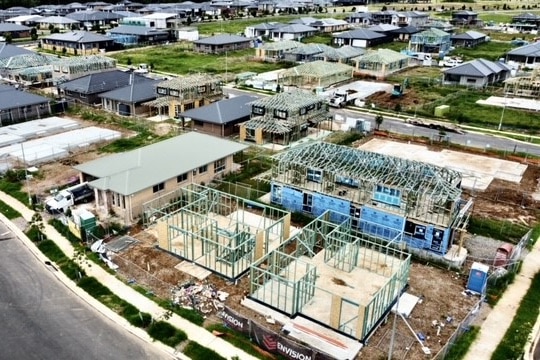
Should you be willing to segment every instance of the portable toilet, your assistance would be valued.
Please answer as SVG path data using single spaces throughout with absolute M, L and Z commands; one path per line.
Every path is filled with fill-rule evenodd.
M 489 266 L 478 262 L 474 262 L 471 267 L 471 268 L 467 285 L 467 290 L 471 291 L 478 294 L 484 294 L 486 290 L 487 280 L 488 278 Z

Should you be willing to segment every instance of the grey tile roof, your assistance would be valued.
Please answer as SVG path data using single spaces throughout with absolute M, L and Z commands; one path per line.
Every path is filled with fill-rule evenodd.
M 404 34 L 415 34 L 421 31 L 417 27 L 410 25 L 407 26 L 403 27 L 390 31 L 391 33 Z
M 64 33 L 60 33 L 54 34 L 44 37 L 44 39 L 47 39 L 60 41 L 78 43 L 86 43 L 103 42 L 107 41 L 108 42 L 113 40 L 106 36 L 85 31 L 74 31 L 72 32 Z
M 384 35 L 370 30 L 364 29 L 355 29 L 357 30 L 353 30 L 340 33 L 336 34 L 333 35 L 334 38 L 339 38 L 360 39 L 366 39 L 366 40 L 382 38 L 386 36 Z
M 23 55 L 35 54 L 35 52 L 28 50 L 24 48 L 2 42 L 0 42 L 0 59 L 3 58 L 9 58 L 14 56 Z
M 245 95 L 235 97 L 215 102 L 209 105 L 189 110 L 179 114 L 182 116 L 206 122 L 218 124 L 226 124 L 230 122 L 251 115 L 251 106 L 249 103 L 259 99 L 255 96 Z
M 16 24 L 0 22 L 0 33 L 11 32 L 29 31 L 30 29 L 30 27 L 25 26 Z
M 138 149 L 101 158 L 76 166 L 75 169 L 98 178 L 89 184 L 99 189 L 112 191 L 124 195 L 130 195 L 151 187 L 182 174 L 243 150 L 247 148 L 247 146 L 228 140 L 195 132 L 191 132 Z
M 119 101 L 123 101 L 131 103 L 143 102 L 155 99 L 157 96 L 155 89 L 160 80 L 145 78 L 140 76 L 134 75 L 135 79 L 129 85 L 113 90 L 100 94 L 99 97 Z
M 96 94 L 105 92 L 125 86 L 130 83 L 131 74 L 130 73 L 118 70 L 112 70 L 88 75 L 60 84 L 58 87 L 65 90 L 85 94 Z
M 484 77 L 488 76 L 492 74 L 497 74 L 503 71 L 510 71 L 510 68 L 503 63 L 499 62 L 493 62 L 488 60 L 482 59 L 474 59 L 476 60 L 469 61 L 449 69 L 442 71 L 446 74 L 449 74 L 465 76 L 478 77 Z
M 112 34 L 135 35 L 142 35 L 146 36 L 153 35 L 158 35 L 169 34 L 165 31 L 159 30 L 152 28 L 143 26 L 125 25 L 121 25 L 113 28 L 107 31 Z
M 275 22 L 271 22 L 273 23 L 261 23 L 253 26 L 253 29 L 258 30 L 270 30 L 275 29 L 279 27 L 284 26 L 284 24 Z
M 289 25 L 285 25 L 276 29 L 272 30 L 275 32 L 284 33 L 292 33 L 292 34 L 296 33 L 300 33 L 318 31 L 318 29 L 302 24 L 291 24 Z
M 237 43 L 250 42 L 251 39 L 242 36 L 226 34 L 222 34 L 220 35 L 212 36 L 194 41 L 195 44 L 210 45 L 223 45 Z
M 24 91 L 18 90 L 13 87 L 8 85 L 4 85 L 0 84 L 0 110 L 3 111 L 11 109 L 15 109 L 19 107 L 40 104 L 49 102 L 48 98 L 30 93 Z
M 91 21 L 116 20 L 123 18 L 123 16 L 119 14 L 111 12 L 93 11 L 80 11 L 78 12 L 74 12 L 66 15 L 66 17 L 76 20 L 80 22 Z
M 534 57 L 540 57 L 540 42 L 535 42 L 512 50 L 507 53 L 507 55 L 516 55 Z
M 451 39 L 456 40 L 475 40 L 483 38 L 487 37 L 486 36 L 486 34 L 485 34 L 471 30 L 464 33 L 456 34 L 451 36 Z
M 381 24 L 373 26 L 372 26 L 367 29 L 369 30 L 382 33 L 387 32 L 393 31 L 399 29 L 399 28 L 400 27 L 389 24 Z
M 48 16 L 50 17 L 45 17 L 36 21 L 39 23 L 52 24 L 74 24 L 78 23 L 78 21 L 66 17 L 60 16 Z

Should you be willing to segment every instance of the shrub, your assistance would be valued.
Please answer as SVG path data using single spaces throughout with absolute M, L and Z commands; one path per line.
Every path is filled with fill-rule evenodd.
M 208 359 L 217 360 L 227 360 L 214 351 L 203 346 L 194 341 L 190 341 L 183 350 L 184 354 L 194 360 L 204 360 Z
M 166 322 L 162 321 L 158 321 L 151 324 L 147 331 L 152 338 L 172 347 L 175 347 L 183 341 L 187 339 L 187 335 L 182 331 L 176 328 L 170 324 Z

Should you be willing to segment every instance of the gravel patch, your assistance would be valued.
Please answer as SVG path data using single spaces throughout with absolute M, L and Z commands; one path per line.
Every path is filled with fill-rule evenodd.
M 480 236 L 474 236 L 466 240 L 465 247 L 469 253 L 467 260 L 472 261 L 480 262 L 488 265 L 492 265 L 497 249 L 497 248 L 505 243 L 504 241 L 493 239 L 488 237 Z M 526 249 L 524 249 L 521 256 L 524 257 L 527 253 Z

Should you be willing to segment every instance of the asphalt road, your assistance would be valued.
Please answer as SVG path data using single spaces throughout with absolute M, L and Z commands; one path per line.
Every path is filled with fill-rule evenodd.
M 131 359 L 168 359 L 166 354 L 123 329 L 88 305 L 60 282 L 47 267 L 36 259 L 19 239 L 0 235 L 0 360 L 23 360 L 73 359 L 82 360 Z M 0 222 L 0 234 L 4 234 L 8 229 Z
M 531 155 L 540 156 L 540 146 L 529 143 L 508 138 L 473 132 L 467 130 L 465 134 L 461 134 L 448 132 L 449 140 L 453 143 L 459 144 L 481 149 L 495 149 L 505 151 L 508 153 L 519 152 Z M 438 139 L 439 130 L 420 127 L 405 123 L 401 120 L 396 120 L 386 116 L 385 117 L 380 129 L 389 131 L 395 133 L 407 135 L 428 137 L 434 139 Z M 375 127 L 374 114 L 367 112 L 362 112 L 345 109 L 338 109 L 330 108 L 331 113 L 339 115 L 343 117 L 360 118 L 370 120 Z M 234 89 L 226 88 L 225 93 L 236 96 L 246 94 L 258 96 L 265 96 L 260 94 Z

